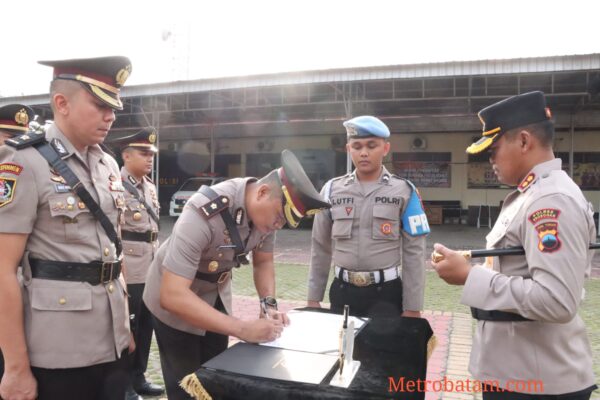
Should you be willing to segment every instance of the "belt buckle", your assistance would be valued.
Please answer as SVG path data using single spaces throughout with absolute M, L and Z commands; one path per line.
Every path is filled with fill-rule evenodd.
M 100 276 L 100 283 L 104 284 L 108 283 L 113 280 L 114 264 L 115 263 L 103 262 L 102 264 Z M 105 280 L 105 271 L 109 271 L 109 274 L 108 279 Z
M 356 286 L 361 287 L 368 286 L 373 283 L 373 279 L 371 273 L 361 272 L 354 272 L 348 271 L 348 275 L 350 283 Z
M 153 242 L 157 240 L 158 238 L 158 232 L 156 231 L 151 231 L 149 237 L 150 238 L 150 242 Z
M 227 271 L 222 273 L 221 273 L 217 281 L 218 284 L 222 284 L 223 283 L 228 279 L 231 274 L 231 271 Z

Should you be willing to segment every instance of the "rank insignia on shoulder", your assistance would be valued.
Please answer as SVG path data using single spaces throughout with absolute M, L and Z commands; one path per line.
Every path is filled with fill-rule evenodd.
M 229 199 L 225 196 L 220 196 L 212 201 L 200 207 L 204 214 L 209 218 L 213 217 L 214 215 L 218 214 L 229 206 Z
M 43 134 L 32 132 L 28 132 L 28 133 L 8 139 L 5 142 L 6 145 L 16 148 L 17 150 L 29 147 L 36 144 L 41 143 L 45 141 L 45 135 Z

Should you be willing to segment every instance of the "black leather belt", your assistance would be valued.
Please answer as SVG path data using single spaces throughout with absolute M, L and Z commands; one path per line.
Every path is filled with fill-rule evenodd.
M 51 261 L 35 259 L 29 259 L 33 278 L 67 281 L 89 282 L 92 285 L 97 285 L 101 283 L 107 283 L 118 278 L 121 272 L 121 260 L 113 263 L 98 261 L 94 261 L 87 263 L 81 263 L 57 261 Z
M 484 310 L 476 308 L 471 307 L 471 311 L 472 317 L 478 320 L 495 321 L 503 322 L 518 321 L 533 321 L 515 313 L 496 310 Z
M 122 233 L 122 240 L 132 241 L 136 241 L 152 243 L 158 239 L 158 232 L 154 231 L 138 232 L 127 231 L 123 230 Z
M 232 274 L 231 270 L 227 271 L 223 271 L 225 272 L 211 274 L 209 273 L 197 272 L 195 278 L 200 280 L 207 281 L 213 283 L 224 283 Z

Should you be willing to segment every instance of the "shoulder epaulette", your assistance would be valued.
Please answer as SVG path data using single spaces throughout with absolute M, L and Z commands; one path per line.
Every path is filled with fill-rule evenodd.
M 28 133 L 11 138 L 6 140 L 5 143 L 7 145 L 15 148 L 18 150 L 25 148 L 30 147 L 36 144 L 41 143 L 45 141 L 45 133 L 29 132 Z
M 407 179 L 394 174 L 391 174 L 392 177 L 397 179 L 400 180 L 405 181 L 411 188 L 414 192 L 416 190 L 416 186 L 409 180 Z
M 207 218 L 211 218 L 218 214 L 229 206 L 229 199 L 225 196 L 221 195 L 214 200 L 207 203 L 200 207 L 203 212 Z

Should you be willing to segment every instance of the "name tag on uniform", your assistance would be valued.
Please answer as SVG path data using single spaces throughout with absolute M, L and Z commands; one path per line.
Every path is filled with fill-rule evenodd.
M 117 192 L 124 192 L 125 190 L 124 185 L 123 187 L 122 181 L 111 181 L 113 182 L 109 182 L 109 187 L 110 191 Z
M 66 193 L 71 191 L 71 187 L 69 185 L 63 184 L 56 184 L 54 185 L 55 189 L 55 192 L 58 193 Z

